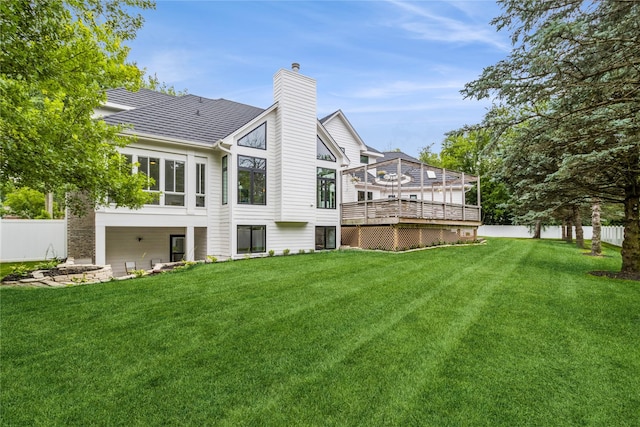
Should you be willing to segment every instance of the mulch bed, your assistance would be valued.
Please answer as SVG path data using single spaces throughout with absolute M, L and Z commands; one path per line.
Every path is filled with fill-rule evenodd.
M 607 271 L 593 271 L 589 273 L 594 276 L 607 277 L 615 279 L 629 280 L 640 281 L 640 273 L 617 272 Z

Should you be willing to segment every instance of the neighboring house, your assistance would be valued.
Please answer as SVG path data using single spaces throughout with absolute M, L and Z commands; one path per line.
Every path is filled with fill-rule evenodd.
M 406 246 L 397 237 L 397 228 L 411 223 L 421 245 L 422 229 L 437 226 L 437 240 L 447 240 L 442 233 L 454 233 L 457 239 L 474 238 L 479 221 L 479 207 L 464 207 L 464 192 L 474 178 L 429 167 L 402 153 L 382 153 L 367 146 L 340 110 L 318 121 L 315 80 L 301 74 L 295 65 L 292 70 L 279 70 L 274 77 L 274 104 L 264 109 L 222 99 L 210 99 L 193 95 L 172 96 L 143 89 L 135 93 L 120 89 L 109 90 L 107 103 L 95 113 L 108 123 L 129 125 L 125 133 L 136 137 L 121 152 L 140 170 L 155 180 L 146 190 L 158 194 L 157 202 L 137 210 L 105 206 L 82 218 L 68 216 L 68 256 L 93 259 L 96 264 L 111 264 L 116 275 L 124 273 L 126 262 L 135 262 L 138 268 L 149 268 L 156 262 L 205 259 L 208 254 L 221 259 L 265 255 L 271 250 L 276 253 L 334 249 L 341 245 L 395 249 Z M 387 232 L 380 233 L 381 226 L 396 234 L 395 241 L 371 244 L 362 241 L 379 235 L 388 239 Z M 454 216 L 453 208 L 466 212 L 466 216 Z M 418 209 L 408 213 L 405 202 Z M 421 184 L 419 177 L 421 169 L 427 181 Z M 397 176 L 401 176 L 399 189 Z

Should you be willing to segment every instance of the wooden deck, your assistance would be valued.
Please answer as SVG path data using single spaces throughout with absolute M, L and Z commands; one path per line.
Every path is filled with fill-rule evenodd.
M 384 224 L 414 223 L 419 224 L 463 225 L 476 226 L 481 225 L 481 208 L 477 206 L 455 204 L 430 201 L 423 201 L 407 199 L 385 199 L 378 200 L 344 203 L 342 205 L 341 219 L 343 225 Z

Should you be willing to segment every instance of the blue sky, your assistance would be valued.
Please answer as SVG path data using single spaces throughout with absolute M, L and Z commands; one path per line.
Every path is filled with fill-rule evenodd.
M 480 121 L 489 105 L 487 101 L 464 100 L 459 92 L 466 83 L 478 77 L 484 68 L 504 58 L 510 47 L 508 34 L 497 32 L 488 22 L 501 12 L 495 1 L 480 0 L 458 1 L 304 1 L 171 1 L 157 0 L 157 10 L 144 11 L 145 24 L 131 44 L 130 59 L 176 89 L 211 98 L 223 98 L 265 108 L 273 103 L 272 77 L 279 68 L 289 68 L 293 61 L 301 64 L 300 72 L 317 80 L 319 118 L 339 109 L 343 111 L 367 144 L 380 150 L 399 149 L 416 157 L 422 148 L 432 143 L 438 152 L 445 133 Z

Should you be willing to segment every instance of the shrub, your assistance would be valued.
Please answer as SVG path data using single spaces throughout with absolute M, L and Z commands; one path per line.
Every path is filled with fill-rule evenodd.
M 283 256 L 285 256 L 289 255 L 290 251 L 290 249 L 284 249 L 283 252 Z
M 269 257 L 273 257 L 275 255 L 275 251 L 273 249 L 268 251 L 268 255 Z

